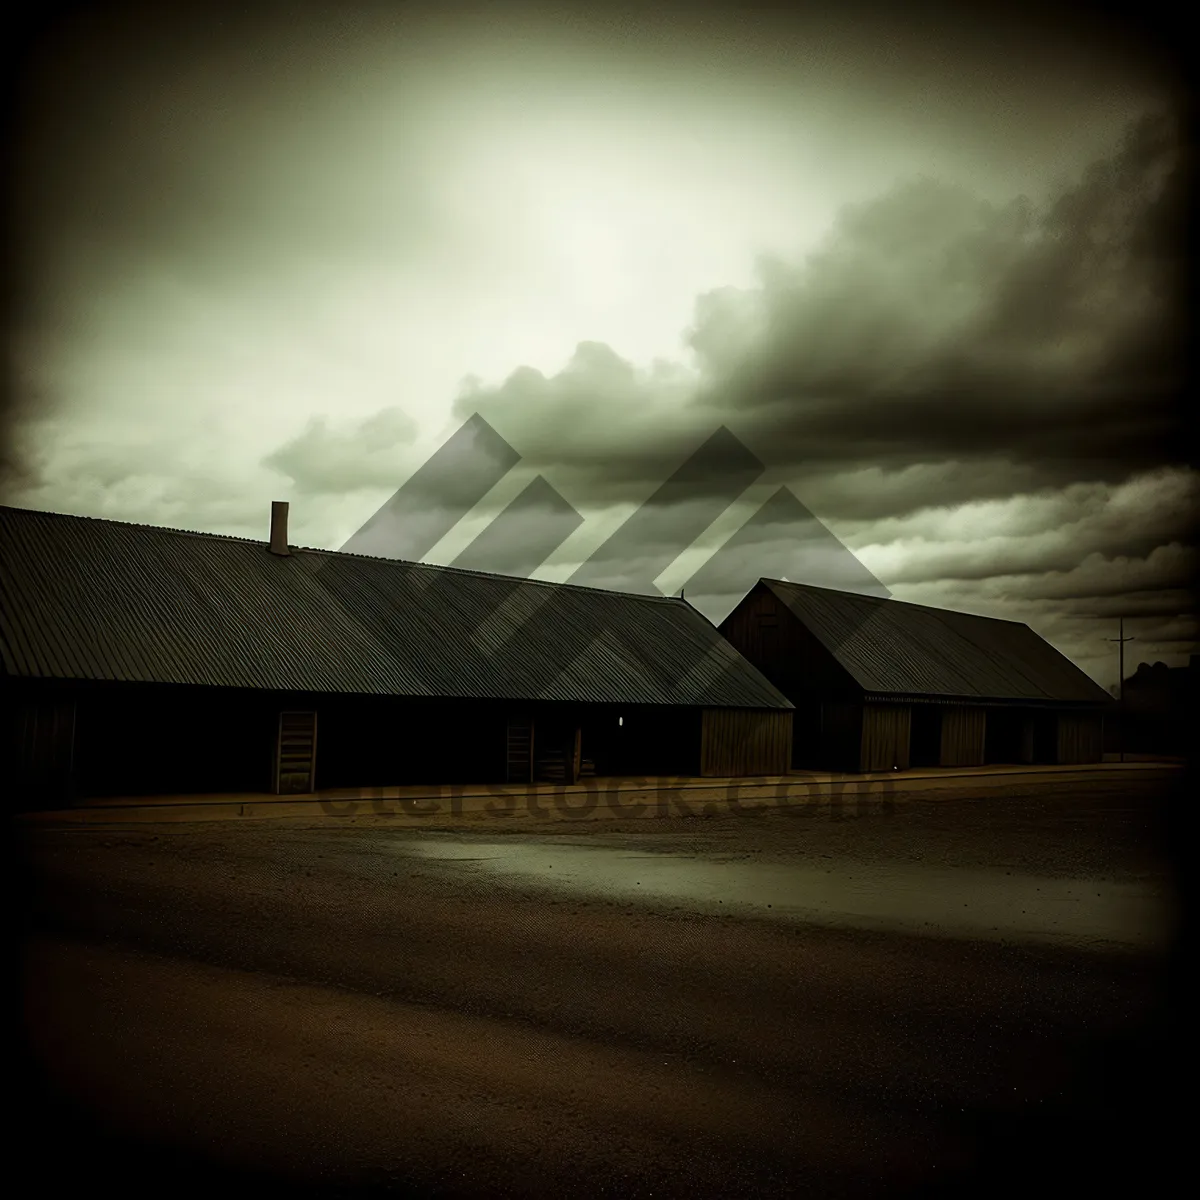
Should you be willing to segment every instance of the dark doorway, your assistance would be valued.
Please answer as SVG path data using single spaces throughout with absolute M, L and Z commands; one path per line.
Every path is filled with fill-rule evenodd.
M 87 796 L 181 793 L 266 792 L 270 790 L 278 714 L 258 695 L 209 689 L 153 686 L 91 691 L 78 703 L 75 748 L 80 794 Z
M 941 757 L 941 744 L 942 710 L 937 706 L 925 704 L 913 704 L 912 709 L 910 767 L 927 767 L 940 765 Z
M 535 722 L 534 741 L 534 782 L 554 782 L 572 784 L 578 781 L 582 766 L 582 730 L 578 718 L 568 716 L 543 716 Z
M 318 788 L 371 787 L 504 782 L 507 773 L 506 714 L 493 706 L 482 703 L 443 701 L 418 702 L 384 698 L 318 698 L 319 728 L 316 761 Z
M 583 755 L 585 760 L 594 760 L 594 774 L 616 776 L 693 776 L 699 774 L 701 717 L 699 709 L 646 706 L 616 709 L 591 717 L 584 726 Z
M 793 721 L 792 766 L 798 769 L 815 770 L 827 765 L 823 760 L 821 725 L 822 718 L 821 705 L 815 702 L 801 702 L 796 704 Z
M 625 719 L 623 713 L 602 709 L 588 713 L 582 722 L 581 731 L 581 773 L 582 777 L 619 775 L 624 757 Z
M 1055 763 L 1058 758 L 1057 736 L 1058 732 L 1058 714 L 1053 712 L 1037 712 L 1034 718 L 1034 761 L 1040 763 Z
M 1000 708 L 992 708 L 987 711 L 985 730 L 985 763 L 1015 764 L 1022 762 L 1022 736 L 1025 714 L 1019 710 Z
M 820 749 L 815 765 L 823 770 L 840 771 L 857 771 L 861 769 L 861 746 L 863 711 L 861 705 L 850 702 L 822 702 L 820 710 Z

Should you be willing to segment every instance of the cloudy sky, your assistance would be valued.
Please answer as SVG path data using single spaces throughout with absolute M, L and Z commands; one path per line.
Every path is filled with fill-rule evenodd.
M 1198 633 L 1186 599 L 1195 564 L 1191 522 L 1199 491 L 1179 429 L 1183 183 L 1173 68 L 1126 28 L 1052 9 L 817 6 L 812 15 L 728 15 L 698 6 L 636 18 L 615 8 L 449 7 L 418 17 L 402 4 L 251 4 L 251 17 L 212 6 L 98 6 L 52 25 L 23 59 L 14 194 L 17 264 L 3 502 L 27 507 L 264 538 L 271 499 L 290 500 L 294 543 L 341 548 L 473 413 L 482 417 L 497 481 L 463 501 L 465 474 L 426 472 L 420 512 L 397 541 L 368 550 L 687 596 L 717 620 L 758 575 L 843 586 L 883 586 L 897 597 L 1027 621 L 1107 686 L 1115 680 L 1116 616 L 1126 615 L 1131 657 L 1184 662 Z M 849 568 L 817 543 L 826 528 L 852 551 Z

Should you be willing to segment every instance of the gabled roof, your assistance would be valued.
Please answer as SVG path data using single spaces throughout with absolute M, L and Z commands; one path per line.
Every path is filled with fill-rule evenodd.
M 288 556 L 273 555 L 261 541 L 0 507 L 0 662 L 9 676 L 186 684 L 278 690 L 400 696 L 786 708 L 792 705 L 690 605 L 676 598 L 649 597 L 296 547 Z
M 766 579 L 760 581 L 818 640 L 868 695 L 920 696 L 1072 703 L 1111 703 L 1111 697 L 1077 666 L 1024 624 L 882 598 Z

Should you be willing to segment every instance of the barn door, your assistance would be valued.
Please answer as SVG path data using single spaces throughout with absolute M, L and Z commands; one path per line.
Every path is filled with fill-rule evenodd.
M 317 722 L 317 712 L 292 712 L 280 712 L 276 749 L 273 791 L 277 794 L 305 794 L 315 791 L 315 761 Z

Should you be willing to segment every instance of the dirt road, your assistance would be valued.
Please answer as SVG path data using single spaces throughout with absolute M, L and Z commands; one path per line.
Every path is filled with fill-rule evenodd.
M 257 1171 L 259 1186 L 377 1187 L 426 1195 L 781 1195 L 1010 1194 L 1015 1189 L 1155 1182 L 1173 1139 L 1160 1073 L 1172 895 L 1163 857 L 1162 782 L 1121 782 L 1072 793 L 1061 786 L 841 812 L 537 828 L 513 821 L 465 830 L 399 830 L 381 822 L 37 830 L 24 838 L 31 896 L 23 975 L 27 1040 L 46 1094 L 25 1106 L 25 1145 L 53 1129 L 58 1153 L 34 1155 L 43 1184 L 199 1193 Z

